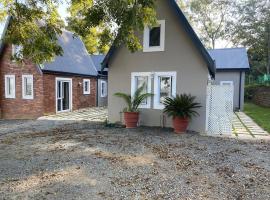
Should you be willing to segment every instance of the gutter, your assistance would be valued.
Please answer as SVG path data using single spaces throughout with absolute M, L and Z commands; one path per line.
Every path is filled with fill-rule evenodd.
M 241 102 L 242 96 L 242 73 L 240 70 L 240 77 L 239 90 L 239 110 L 241 110 L 241 104 L 242 100 Z

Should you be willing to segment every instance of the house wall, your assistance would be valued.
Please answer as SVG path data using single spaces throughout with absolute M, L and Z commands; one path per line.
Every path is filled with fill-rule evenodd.
M 107 82 L 108 83 L 108 82 L 107 78 L 99 78 L 98 81 L 98 98 L 97 96 L 98 100 L 98 106 L 101 107 L 106 107 L 108 104 L 108 96 L 106 97 L 101 97 L 101 82 L 102 80 Z M 108 86 L 108 85 L 107 83 L 107 88 Z
M 237 110 L 243 110 L 244 104 L 244 95 L 245 77 L 245 72 L 237 71 L 219 71 L 216 73 L 216 77 L 214 83 L 214 84 L 219 85 L 221 81 L 233 81 L 234 85 L 234 109 Z M 242 73 L 242 78 L 240 78 L 240 77 Z M 240 83 L 240 79 L 242 79 L 241 81 L 241 85 Z M 240 102 L 239 100 L 240 97 Z
M 11 45 L 6 45 L 3 51 L 0 62 L 0 97 L 1 113 L 1 117 L 7 119 L 28 119 L 37 118 L 43 115 L 43 81 L 41 72 L 34 64 L 29 61 L 25 60 L 23 64 L 19 64 L 15 62 L 11 61 L 12 48 Z M 22 75 L 33 75 L 34 93 L 34 100 L 27 100 L 22 98 Z M 5 75 L 15 75 L 16 91 L 16 99 L 7 99 L 5 96 Z
M 131 72 L 142 72 L 175 71 L 177 72 L 177 83 L 176 90 L 178 94 L 185 93 L 189 93 L 196 96 L 196 101 L 201 102 L 202 108 L 198 110 L 200 116 L 194 118 L 190 124 L 189 129 L 194 131 L 203 132 L 205 131 L 206 114 L 206 90 L 208 78 L 208 70 L 205 62 L 190 38 L 181 25 L 177 17 L 168 2 L 163 0 L 157 0 L 157 11 L 159 20 L 166 19 L 165 42 L 165 52 L 157 52 L 143 53 L 142 51 L 134 53 L 131 53 L 124 47 L 118 49 L 109 63 L 108 89 L 108 97 L 109 119 L 112 122 L 121 121 L 120 113 L 125 106 L 124 102 L 120 99 L 114 96 L 114 93 L 119 92 L 131 93 Z M 148 109 L 141 109 L 140 119 L 141 125 L 152 126 L 162 126 L 161 121 L 163 114 L 162 110 Z M 165 126 L 170 127 L 172 126 L 171 119 L 166 118 Z
M 44 74 L 44 79 L 43 77 L 44 85 L 44 114 L 47 115 L 56 113 L 56 90 L 55 86 L 56 82 L 56 78 L 71 78 L 72 80 L 72 101 L 73 105 L 72 106 L 73 110 L 76 110 L 89 107 L 93 107 L 96 106 L 96 98 L 97 80 L 96 78 L 90 77 L 69 76 L 65 76 L 50 74 Z M 83 94 L 83 79 L 90 79 L 90 83 L 91 87 L 90 95 L 87 95 Z

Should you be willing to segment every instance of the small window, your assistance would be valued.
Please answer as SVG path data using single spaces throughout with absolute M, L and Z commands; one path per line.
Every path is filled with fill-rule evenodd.
M 154 82 L 155 84 L 155 89 L 154 104 L 154 108 L 157 109 L 163 109 L 164 107 L 163 103 L 166 97 L 172 97 L 176 96 L 176 72 L 158 72 L 156 73 L 155 74 Z
M 12 56 L 15 57 L 19 58 L 23 58 L 22 51 L 23 47 L 19 45 L 12 45 Z
M 5 75 L 5 97 L 8 98 L 14 98 L 16 97 L 15 93 L 16 95 L 16 91 L 15 86 L 16 88 L 15 81 L 15 75 Z
M 87 94 L 85 95 L 90 94 L 90 79 L 84 79 L 83 82 L 83 94 Z
M 221 80 L 220 85 L 224 85 L 233 86 L 233 84 L 234 86 L 233 81 L 222 81 Z
M 145 27 L 144 32 L 144 46 L 143 51 L 146 52 L 164 51 L 165 43 L 165 20 L 161 20 L 159 21 L 158 22 L 158 26 L 150 28 L 151 27 Z
M 107 82 L 105 81 L 101 81 L 101 97 L 107 97 Z
M 33 83 L 33 75 L 22 75 L 22 95 L 23 99 L 32 99 L 34 98 Z
M 132 73 L 131 88 L 131 93 L 133 96 L 136 90 L 144 85 L 144 89 L 143 92 L 146 93 L 151 93 L 151 73 L 147 72 L 135 72 L 137 73 Z M 145 99 L 140 106 L 140 108 L 150 108 L 151 106 L 151 97 L 148 97 L 150 98 Z

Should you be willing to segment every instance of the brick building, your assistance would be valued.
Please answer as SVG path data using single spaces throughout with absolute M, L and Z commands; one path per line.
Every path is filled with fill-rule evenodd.
M 58 41 L 64 52 L 63 56 L 56 57 L 53 62 L 42 65 L 37 65 L 33 63 L 28 59 L 24 59 L 22 63 L 18 63 L 12 60 L 12 53 L 16 52 L 16 46 L 7 44 L 0 44 L 0 51 L 1 55 L 0 60 L 0 118 L 9 119 L 34 119 L 44 115 L 53 114 L 59 112 L 66 112 L 83 108 L 97 106 L 97 89 L 98 73 L 91 58 L 88 54 L 86 49 L 82 41 L 78 37 L 74 37 L 72 33 L 67 31 L 63 31 L 63 35 L 59 36 Z M 3 35 L 5 34 L 5 28 Z

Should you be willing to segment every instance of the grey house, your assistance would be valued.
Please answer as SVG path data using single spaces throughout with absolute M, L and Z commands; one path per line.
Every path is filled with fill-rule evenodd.
M 102 107 L 106 107 L 108 104 L 108 83 L 108 68 L 102 69 L 102 63 L 105 57 L 105 55 L 91 55 L 92 60 L 97 72 L 98 72 L 97 91 L 97 106 Z
M 234 109 L 237 110 L 243 110 L 244 104 L 244 96 L 245 78 L 245 74 L 250 68 L 247 52 L 245 48 L 228 48 L 224 49 L 218 49 L 208 50 L 209 53 L 213 59 L 216 63 L 216 77 L 214 81 L 214 84 L 219 85 L 233 85 L 234 87 Z
M 156 28 L 145 27 L 144 32 L 137 36 L 141 38 L 143 50 L 132 54 L 126 47 L 122 46 L 118 47 L 112 47 L 106 56 L 103 63 L 108 67 L 108 109 L 110 122 L 117 122 L 122 120 L 122 111 L 125 106 L 125 102 L 113 95 L 117 92 L 123 92 L 133 95 L 135 90 L 142 85 L 146 85 L 146 91 L 155 94 L 152 98 L 147 99 L 140 107 L 140 125 L 151 126 L 172 127 L 172 120 L 162 113 L 163 106 L 162 103 L 164 97 L 184 93 L 189 93 L 197 97 L 196 101 L 200 102 L 202 106 L 198 111 L 200 116 L 193 119 L 190 124 L 189 130 L 200 132 L 205 132 L 206 128 L 206 103 L 207 97 L 206 92 L 209 73 L 214 79 L 215 75 L 215 63 L 195 33 L 177 4 L 175 0 L 157 0 L 157 16 L 159 24 Z

